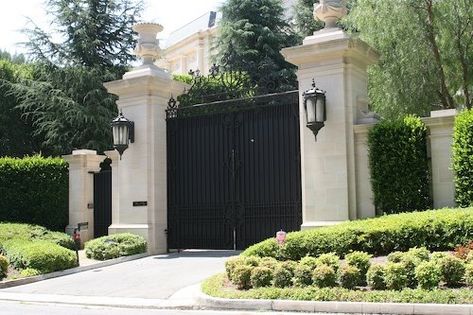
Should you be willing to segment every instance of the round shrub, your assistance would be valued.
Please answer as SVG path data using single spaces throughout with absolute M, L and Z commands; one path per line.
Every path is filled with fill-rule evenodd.
M 410 249 L 409 249 L 407 253 L 412 256 L 417 258 L 420 261 L 428 261 L 430 258 L 430 252 L 427 248 L 423 247 L 415 247 Z
M 313 281 L 312 280 L 312 275 L 313 269 L 308 266 L 303 264 L 299 264 L 296 268 L 294 272 L 294 284 L 297 286 L 303 287 L 307 286 L 312 285 Z
M 297 268 L 298 264 L 297 262 L 293 261 L 283 261 L 280 266 L 285 269 L 289 271 L 290 272 L 293 277 L 294 275 L 295 269 Z
M 339 273 L 339 280 L 340 284 L 343 288 L 352 289 L 361 283 L 361 274 L 360 269 L 356 267 L 351 265 L 345 265 L 340 268 Z
M 317 266 L 313 272 L 312 275 L 313 284 L 320 288 L 331 287 L 337 286 L 336 285 L 336 273 L 332 267 L 324 264 Z
M 147 246 L 146 240 L 141 236 L 129 233 L 121 233 L 102 237 L 86 242 L 85 247 L 86 257 L 98 260 L 104 260 L 116 258 L 123 256 L 128 256 L 146 252 Z
M 35 269 L 31 268 L 27 268 L 20 271 L 20 277 L 24 278 L 25 277 L 30 277 L 37 276 L 41 274 L 41 272 Z
M 468 287 L 473 287 L 473 264 L 471 263 L 467 263 L 465 267 L 465 275 L 464 277 L 466 285 L 470 286 Z
M 402 255 L 400 263 L 403 267 L 407 275 L 407 286 L 411 288 L 413 288 L 417 287 L 417 280 L 415 276 L 415 269 L 418 265 L 422 263 L 422 261 L 416 256 L 412 253 L 408 252 L 406 252 Z
M 312 270 L 316 268 L 317 266 L 318 260 L 316 258 L 308 256 L 305 256 L 307 257 L 303 257 L 300 261 L 300 264 L 308 267 Z
M 243 261 L 245 265 L 253 267 L 258 267 L 261 260 L 259 257 L 249 256 L 251 257 L 244 257 L 244 259 Z
M 274 272 L 273 279 L 274 286 L 278 288 L 284 288 L 292 286 L 293 282 L 292 283 L 293 274 L 291 271 L 285 268 L 281 265 L 281 266 L 277 267 Z
M 447 286 L 451 287 L 455 287 L 459 286 L 462 280 L 465 273 L 465 266 L 464 262 L 460 259 L 451 255 L 449 255 L 439 260 L 439 264 L 442 277 L 442 279 L 446 284 Z
M 267 267 L 256 267 L 252 269 L 251 273 L 250 280 L 252 287 L 257 288 L 270 286 L 273 278 L 272 269 L 271 269 Z
M 316 264 L 317 266 L 326 265 L 332 268 L 335 272 L 335 273 L 338 271 L 340 262 L 340 257 L 333 253 L 326 253 L 328 254 L 323 254 L 319 256 L 316 260 Z
M 4 256 L 0 255 L 0 280 L 1 280 L 7 276 L 9 262 L 7 258 Z
M 367 283 L 372 289 L 377 290 L 383 290 L 386 288 L 385 279 L 385 268 L 383 265 L 379 264 L 375 264 L 371 265 L 367 272 L 367 277 L 366 275 Z
M 233 272 L 232 277 L 232 282 L 239 290 L 247 289 L 251 288 L 251 276 L 253 267 L 245 265 L 238 265 Z
M 399 251 L 396 251 L 389 254 L 388 253 L 387 260 L 389 262 L 397 263 L 401 262 L 402 256 L 403 258 L 404 253 Z
M 348 265 L 358 268 L 360 275 L 359 279 L 360 279 L 359 285 L 361 285 L 365 284 L 366 274 L 371 264 L 370 259 L 373 256 L 364 252 L 356 251 L 345 256 L 345 259 Z
M 449 254 L 442 252 L 435 252 L 431 254 L 431 256 L 430 260 L 436 262 L 438 262 L 444 258 L 449 256 Z
M 394 290 L 401 290 L 407 287 L 408 281 L 408 275 L 406 271 L 405 266 L 401 263 L 397 263 L 389 262 L 385 265 L 384 276 L 385 283 L 387 289 Z
M 415 270 L 415 274 L 418 284 L 419 288 L 427 290 L 432 290 L 438 287 L 441 280 L 441 274 L 440 269 L 436 262 L 430 261 L 425 261 L 418 265 Z
M 258 263 L 258 266 L 262 267 L 266 267 L 272 270 L 273 270 L 277 267 L 279 263 L 275 258 L 271 257 L 264 257 L 260 259 Z
M 236 267 L 244 264 L 244 257 L 240 256 L 234 256 L 236 257 L 231 257 L 227 260 L 225 262 L 225 269 L 227 277 L 230 281 L 232 281 L 233 273 Z

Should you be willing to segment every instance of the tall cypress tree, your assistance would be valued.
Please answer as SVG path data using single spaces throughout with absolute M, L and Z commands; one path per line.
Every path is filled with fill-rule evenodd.
M 296 80 L 293 66 L 286 62 L 280 52 L 282 48 L 295 45 L 299 39 L 290 28 L 288 23 L 284 18 L 284 11 L 281 0 L 227 0 L 221 8 L 222 18 L 217 43 L 219 51 L 218 61 L 223 64 L 231 71 L 242 71 L 248 74 L 253 84 L 257 86 L 259 92 L 268 92 L 286 90 L 296 87 Z

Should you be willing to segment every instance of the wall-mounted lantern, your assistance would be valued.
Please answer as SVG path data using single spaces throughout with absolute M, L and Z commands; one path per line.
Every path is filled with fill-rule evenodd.
M 326 120 L 326 92 L 321 90 L 316 87 L 315 81 L 313 79 L 312 88 L 308 90 L 303 93 L 304 101 L 304 105 L 306 113 L 307 123 L 307 127 L 312 130 L 312 131 L 316 137 L 320 129 L 324 127 L 324 123 Z
M 121 159 L 123 152 L 128 148 L 129 144 L 134 142 L 134 122 L 129 120 L 125 117 L 121 111 L 120 114 L 111 122 L 113 137 L 113 146 L 119 153 Z

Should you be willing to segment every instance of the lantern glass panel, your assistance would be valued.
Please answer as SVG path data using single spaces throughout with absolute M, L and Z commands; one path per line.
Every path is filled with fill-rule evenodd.
M 316 121 L 319 122 L 324 122 L 325 120 L 325 101 L 323 96 L 319 95 L 316 100 Z
M 307 119 L 307 123 L 311 123 L 315 121 L 316 119 L 315 103 L 315 99 L 311 97 L 308 97 L 306 101 L 306 109 Z

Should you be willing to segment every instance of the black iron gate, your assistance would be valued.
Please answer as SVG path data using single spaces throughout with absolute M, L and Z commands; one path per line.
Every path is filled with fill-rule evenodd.
M 112 211 L 111 207 L 112 201 L 112 172 L 109 159 L 107 159 L 101 164 L 101 168 L 100 172 L 94 173 L 94 199 L 93 203 L 94 209 L 94 238 L 108 235 L 108 228 L 112 222 Z
M 168 247 L 172 249 L 194 248 L 199 249 L 241 249 L 274 235 L 279 230 L 292 231 L 299 230 L 302 222 L 301 206 L 300 159 L 298 92 L 294 91 L 283 93 L 261 96 L 249 99 L 219 102 L 209 105 L 178 108 L 172 107 L 168 112 L 167 126 L 168 178 Z

